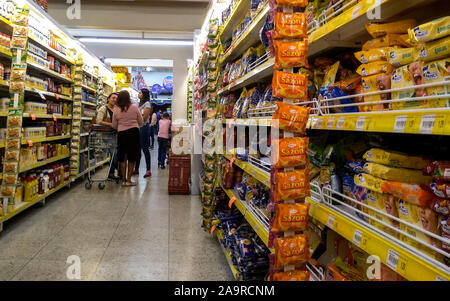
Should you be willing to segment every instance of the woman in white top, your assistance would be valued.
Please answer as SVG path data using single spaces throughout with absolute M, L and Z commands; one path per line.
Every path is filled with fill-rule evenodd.
M 144 122 L 144 125 L 140 129 L 140 140 L 141 148 L 145 158 L 146 164 L 146 172 L 144 178 L 151 176 L 151 166 L 150 149 L 149 151 L 150 145 L 150 126 L 149 119 L 150 121 L 151 111 L 150 94 L 149 90 L 144 88 L 139 93 L 138 97 L 140 100 L 139 106 L 139 110 L 141 111 Z M 135 167 L 133 174 L 139 174 L 139 168 L 140 164 L 141 154 L 139 154 L 139 158 L 136 162 Z

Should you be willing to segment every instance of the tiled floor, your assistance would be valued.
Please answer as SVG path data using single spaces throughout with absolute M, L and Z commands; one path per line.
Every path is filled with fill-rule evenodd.
M 4 230 L 0 235 L 0 280 L 70 280 L 67 274 L 73 271 L 73 262 L 67 260 L 70 255 L 79 256 L 81 265 L 81 280 L 233 280 L 225 258 L 216 239 L 201 229 L 201 203 L 198 196 L 168 196 L 167 191 L 168 169 L 159 171 L 156 167 L 156 151 L 152 151 L 152 178 L 141 178 L 145 170 L 141 170 L 138 187 L 123 188 L 110 182 L 102 192 L 95 186 L 88 192 L 82 183 L 73 185 L 71 189 L 64 189 L 48 199 L 44 207 L 34 206 L 4 224 Z M 141 169 L 145 169 L 145 164 L 141 164 Z

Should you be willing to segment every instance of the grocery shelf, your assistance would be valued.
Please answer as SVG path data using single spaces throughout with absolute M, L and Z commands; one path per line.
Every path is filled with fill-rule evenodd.
M 20 173 L 22 173 L 33 169 L 38 168 L 45 165 L 53 163 L 57 161 L 65 159 L 71 157 L 68 155 L 63 155 L 61 156 L 57 156 L 31 165 L 25 166 L 20 168 Z
M 26 139 L 26 138 L 21 140 L 21 144 L 25 145 L 28 144 L 29 144 L 29 142 L 35 143 L 53 141 L 65 139 L 69 139 L 72 138 L 72 135 L 59 135 L 61 136 L 43 137 L 38 137 L 30 138 Z
M 381 232 L 372 230 L 367 227 L 355 218 L 351 218 L 350 215 L 343 212 L 338 212 L 325 202 L 321 202 L 313 198 L 306 198 L 311 205 L 309 215 L 330 228 L 351 242 L 352 242 L 369 254 L 380 256 L 381 261 L 402 276 L 411 281 L 423 281 L 450 280 L 450 274 L 404 248 L 397 244 L 392 240 L 384 236 Z
M 253 20 L 252 22 L 236 41 L 234 41 L 221 58 L 220 64 L 224 64 L 231 60 L 232 60 L 243 54 L 247 49 L 255 44 L 259 41 L 259 31 L 263 26 L 267 15 L 269 11 L 269 5 L 266 5 L 260 12 Z
M 81 133 L 80 136 L 81 137 L 89 136 L 89 133 Z
M 250 163 L 235 158 L 234 162 L 233 163 L 246 172 L 252 176 L 257 180 L 269 188 L 271 187 L 270 182 L 270 173 L 267 172 L 255 166 Z M 229 160 L 230 160 L 234 157 L 230 155 L 225 155 L 223 156 Z
M 241 0 L 236 4 L 235 4 L 227 20 L 223 25 L 219 34 L 222 41 L 223 42 L 227 41 L 227 40 L 231 39 L 232 33 L 233 31 L 245 16 L 248 11 L 249 11 L 250 7 L 250 1 L 245 0 Z
M 54 98 L 57 100 L 61 99 L 62 100 L 73 101 L 72 97 L 65 95 L 60 94 L 46 91 L 43 91 L 35 89 L 26 88 L 25 91 L 31 93 L 37 94 L 41 96 L 41 97 L 44 96 L 44 97 L 49 96 Z
M 86 85 L 82 85 L 82 88 L 91 92 L 96 93 L 97 93 L 97 90 Z
M 71 180 L 73 182 L 80 177 L 84 176 L 86 174 L 90 171 L 94 170 L 99 167 L 110 161 L 110 159 L 109 158 L 99 162 L 94 166 L 85 170 L 77 175 L 72 177 Z
M 29 40 L 35 44 L 42 48 L 44 48 L 45 51 L 52 56 L 53 56 L 59 60 L 63 61 L 65 63 L 70 65 L 74 65 L 76 63 L 75 62 L 65 55 L 47 45 L 43 43 L 31 35 L 31 33 L 29 33 Z
M 85 101 L 80 102 L 85 105 L 96 106 L 97 106 L 97 103 L 95 103 Z
M 0 46 L 0 57 L 7 58 L 11 58 L 12 54 L 10 50 L 10 49 L 7 48 L 3 46 Z
M 81 120 L 86 121 L 91 121 L 93 117 L 81 117 Z
M 222 120 L 224 124 L 228 127 L 233 126 L 271 126 L 272 122 L 272 118 L 260 118 L 254 117 L 256 118 L 238 119 L 230 119 L 230 118 Z
M 215 233 L 219 241 L 221 248 L 224 253 L 230 268 L 235 280 L 240 280 L 239 274 L 237 269 L 236 268 L 233 264 L 229 251 L 222 245 L 221 240 L 223 239 L 223 235 L 222 230 L 217 229 L 216 228 Z
M 74 81 L 66 76 L 58 73 L 45 67 L 31 62 L 27 62 L 27 66 L 32 68 L 33 69 L 57 79 L 66 83 L 71 83 L 72 85 Z
M 23 117 L 26 118 L 33 118 L 33 117 L 41 119 L 54 119 L 52 118 L 61 119 L 72 119 L 72 116 L 66 116 L 55 114 L 41 114 L 27 113 L 23 113 Z
M 265 78 L 273 74 L 273 68 L 275 60 L 273 57 L 255 68 L 243 76 L 235 80 L 222 89 L 218 93 L 219 95 L 242 88 L 243 87 L 256 83 Z
M 28 202 L 21 202 L 20 204 L 16 205 L 16 207 L 14 211 L 7 214 L 3 217 L 3 221 L 6 221 L 10 219 L 23 211 L 28 208 L 29 208 L 39 202 L 40 202 L 49 196 L 66 186 L 70 184 L 70 181 L 67 181 L 58 186 L 44 194 L 38 196 L 35 200 Z

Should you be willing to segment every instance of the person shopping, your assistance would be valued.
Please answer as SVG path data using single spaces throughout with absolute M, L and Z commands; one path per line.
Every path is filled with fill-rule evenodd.
M 139 129 L 144 123 L 141 113 L 136 105 L 131 103 L 130 95 L 128 91 L 125 90 L 118 93 L 117 107 L 113 111 L 113 116 L 112 125 L 118 132 L 118 160 L 120 163 L 123 181 L 122 186 L 135 186 L 137 183 L 132 182 L 131 179 L 135 163 L 140 155 L 140 140 Z
M 162 118 L 159 122 L 158 143 L 158 167 L 161 167 L 161 169 L 165 169 L 166 154 L 169 137 L 169 131 L 171 124 L 171 120 L 169 119 L 169 115 L 166 111 L 163 115 L 163 120 Z
M 140 143 L 142 151 L 144 154 L 146 165 L 146 172 L 144 178 L 151 176 L 151 168 L 150 145 L 150 125 L 149 121 L 151 114 L 150 91 L 144 88 L 140 90 L 138 97 L 140 99 L 139 108 L 141 112 L 144 121 L 144 125 L 140 129 Z M 141 158 L 141 152 L 139 152 L 139 156 L 136 162 L 135 169 L 133 173 L 135 174 L 139 174 L 139 170 Z
M 110 127 L 112 128 L 113 111 L 117 104 L 117 100 L 118 94 L 116 93 L 111 93 L 107 99 L 107 104 L 101 107 L 98 111 L 96 116 L 95 123 L 99 125 Z M 120 173 L 118 165 L 117 156 L 117 151 L 114 149 L 109 149 L 108 151 L 111 158 L 111 165 L 109 170 L 108 179 L 115 181 L 119 179 L 115 176 L 116 169 L 120 178 Z
M 151 142 L 150 149 L 153 150 L 154 148 L 155 134 L 157 134 L 157 118 L 156 109 L 156 105 L 153 105 L 153 113 L 151 118 L 150 127 L 150 136 Z

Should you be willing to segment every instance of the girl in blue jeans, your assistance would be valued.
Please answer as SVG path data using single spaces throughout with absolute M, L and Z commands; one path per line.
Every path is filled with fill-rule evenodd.
M 144 121 L 144 125 L 140 129 L 140 142 L 142 151 L 144 154 L 146 165 L 146 172 L 144 178 L 151 176 L 151 164 L 150 149 L 149 151 L 150 145 L 150 126 L 149 121 L 151 114 L 151 110 L 150 95 L 149 90 L 144 88 L 140 92 L 138 96 L 140 100 L 139 106 L 139 110 L 141 111 Z M 139 152 L 139 157 L 135 165 L 135 169 L 133 174 L 139 174 L 139 169 L 141 157 L 141 152 Z
M 158 167 L 165 169 L 166 154 L 169 137 L 169 132 L 171 124 L 171 120 L 169 119 L 169 115 L 166 111 L 163 115 L 163 120 L 162 118 L 159 122 L 158 142 L 159 146 L 158 151 Z

